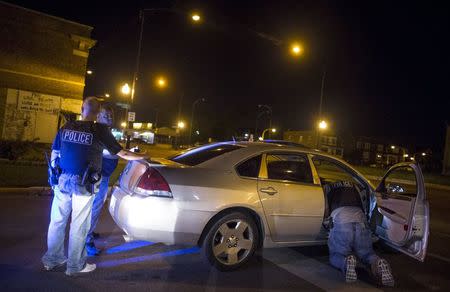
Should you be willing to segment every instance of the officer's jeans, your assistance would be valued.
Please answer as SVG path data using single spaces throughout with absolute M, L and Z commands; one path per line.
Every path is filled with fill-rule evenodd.
M 42 261 L 45 266 L 53 267 L 58 265 L 66 260 L 64 248 L 65 234 L 65 229 L 71 213 L 72 213 L 70 226 L 68 250 L 67 273 L 76 273 L 83 269 L 86 263 L 86 259 L 87 255 L 85 247 L 86 238 L 91 222 L 91 216 L 92 204 L 94 200 L 94 196 L 84 195 L 73 193 L 71 195 L 62 193 L 57 186 L 54 190 L 54 196 L 51 209 L 51 217 L 48 232 L 48 236 L 47 241 L 48 245 L 48 249 L 45 255 L 43 256 Z
M 101 182 L 99 186 L 99 190 L 95 197 L 93 204 L 92 211 L 91 226 L 89 231 L 87 237 L 86 243 L 93 243 L 94 241 L 93 233 L 98 223 L 101 212 L 105 201 L 107 196 L 108 188 L 110 177 L 103 177 L 102 175 L 102 179 Z
M 371 264 L 378 259 L 378 257 L 373 250 L 370 228 L 364 223 L 345 223 L 343 224 L 334 224 L 334 225 L 330 232 L 328 241 L 329 253 L 329 258 L 331 265 L 339 269 L 345 273 L 346 263 L 346 257 L 351 254 L 355 254 L 364 264 Z

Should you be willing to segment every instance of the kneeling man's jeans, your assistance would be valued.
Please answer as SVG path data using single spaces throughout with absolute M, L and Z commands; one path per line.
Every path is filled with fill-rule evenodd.
M 351 254 L 355 254 L 364 264 L 371 264 L 378 259 L 378 256 L 374 253 L 372 245 L 371 233 L 369 227 L 364 223 L 359 223 L 353 222 L 355 223 L 334 224 L 334 225 L 330 232 L 328 242 L 330 262 L 333 266 L 345 273 L 346 261 L 346 257 Z

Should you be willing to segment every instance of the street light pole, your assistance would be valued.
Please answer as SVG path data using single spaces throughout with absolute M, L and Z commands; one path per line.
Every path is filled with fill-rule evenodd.
M 272 108 L 268 105 L 264 104 L 260 104 L 259 103 L 258 108 L 264 108 L 267 110 L 258 114 L 256 119 L 255 128 L 255 134 L 257 137 L 258 123 L 258 119 L 265 113 L 266 113 L 270 114 L 269 119 L 269 128 L 273 127 L 272 126 Z
M 204 98 L 200 98 L 196 100 L 195 100 L 192 105 L 191 118 L 190 123 L 189 140 L 189 145 L 191 144 L 192 138 L 192 133 L 194 121 L 194 113 L 196 104 L 201 101 L 201 102 L 205 102 L 207 100 Z
M 319 119 L 323 118 L 322 117 L 322 105 L 323 99 L 324 85 L 326 73 L 326 70 L 324 70 L 322 75 L 321 90 L 320 96 L 319 111 Z
M 264 136 L 266 132 L 270 130 L 274 133 L 276 132 L 276 129 L 274 128 L 269 128 L 265 129 L 262 133 L 262 136 L 261 137 L 264 142 Z

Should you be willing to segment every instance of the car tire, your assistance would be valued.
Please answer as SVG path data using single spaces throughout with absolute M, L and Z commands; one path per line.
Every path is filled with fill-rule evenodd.
M 215 221 L 210 228 L 203 241 L 202 248 L 203 257 L 214 267 L 221 271 L 230 271 L 235 270 L 246 264 L 253 255 L 258 246 L 259 238 L 259 232 L 255 222 L 250 216 L 242 212 L 233 212 L 224 215 Z

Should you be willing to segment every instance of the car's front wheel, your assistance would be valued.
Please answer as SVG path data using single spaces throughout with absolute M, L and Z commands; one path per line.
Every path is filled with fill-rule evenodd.
M 259 233 L 256 225 L 253 219 L 247 214 L 239 212 L 233 212 L 223 216 L 214 223 L 209 230 L 203 242 L 202 252 L 211 265 L 222 271 L 228 271 L 237 269 L 246 263 L 253 255 L 258 245 Z

